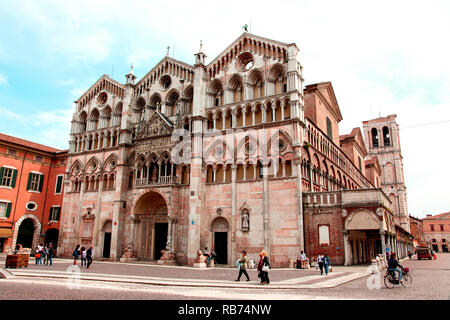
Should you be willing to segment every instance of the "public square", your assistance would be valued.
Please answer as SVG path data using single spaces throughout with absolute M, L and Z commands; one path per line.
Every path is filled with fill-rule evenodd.
M 409 268 L 413 281 L 410 288 L 397 287 L 388 290 L 380 277 L 380 289 L 368 289 L 367 278 L 375 276 L 366 274 L 369 265 L 363 265 L 347 267 L 335 266 L 328 276 L 321 276 L 319 271 L 313 268 L 308 270 L 288 269 L 274 269 L 270 271 L 271 283 L 267 286 L 259 285 L 256 270 L 249 270 L 250 282 L 245 281 L 245 277 L 241 277 L 241 282 L 235 282 L 238 273 L 237 269 L 220 267 L 204 269 L 197 269 L 190 267 L 162 266 L 151 264 L 129 264 L 95 261 L 89 269 L 81 268 L 79 287 L 78 289 L 66 269 L 73 264 L 70 259 L 54 259 L 53 266 L 34 265 L 34 260 L 30 259 L 30 264 L 27 268 L 7 269 L 16 276 L 9 279 L 0 279 L 0 300 L 24 299 L 29 300 L 104 300 L 165 300 L 170 299 L 185 300 L 289 300 L 324 299 L 429 300 L 448 300 L 450 296 L 450 254 L 437 254 L 437 260 L 417 260 L 415 256 L 410 260 L 405 260 L 400 263 Z M 4 266 L 5 256 L 0 256 L 0 265 Z

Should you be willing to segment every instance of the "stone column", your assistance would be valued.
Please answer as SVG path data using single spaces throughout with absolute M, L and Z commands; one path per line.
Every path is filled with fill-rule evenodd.
M 381 242 L 382 252 L 383 259 L 386 259 L 386 253 L 385 236 L 385 232 L 384 230 L 380 230 L 380 238 Z
M 344 265 L 347 266 L 351 265 L 349 248 L 348 237 L 348 230 L 344 230 L 343 232 L 344 238 L 344 252 L 345 260 Z
M 232 163 L 231 168 L 232 172 L 231 183 L 231 208 L 232 212 L 231 227 L 231 255 L 232 256 L 227 259 L 232 263 L 234 258 L 236 257 L 236 233 L 237 229 L 236 222 L 236 215 L 238 215 L 237 202 L 236 195 L 237 197 L 236 178 L 236 165 Z
M 270 234 L 270 226 L 269 221 L 270 223 L 269 208 L 269 201 L 268 178 L 268 169 L 267 165 L 264 165 L 263 168 L 263 219 L 264 241 L 264 247 L 270 257 L 271 251 L 269 238 Z

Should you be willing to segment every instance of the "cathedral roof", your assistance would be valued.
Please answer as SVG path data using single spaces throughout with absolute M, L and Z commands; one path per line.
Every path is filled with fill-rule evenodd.
M 307 85 L 305 87 L 305 94 L 309 93 L 314 91 L 319 97 L 325 105 L 334 116 L 338 122 L 344 119 L 343 118 L 336 98 L 332 84 L 329 80 L 328 82 L 323 82 Z

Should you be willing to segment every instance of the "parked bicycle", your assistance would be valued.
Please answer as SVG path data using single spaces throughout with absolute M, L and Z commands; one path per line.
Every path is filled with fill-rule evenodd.
M 391 271 L 387 270 L 384 280 L 385 286 L 390 289 L 394 288 L 397 285 L 401 285 L 406 288 L 410 286 L 412 283 L 412 278 L 410 274 L 409 273 L 409 268 L 404 267 L 402 270 L 402 276 L 400 281 L 396 279 L 395 271 Z

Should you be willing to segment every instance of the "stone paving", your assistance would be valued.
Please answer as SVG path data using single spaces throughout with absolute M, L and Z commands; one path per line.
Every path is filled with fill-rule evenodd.
M 245 276 L 241 276 L 241 282 L 235 282 L 238 272 L 236 268 L 221 267 L 201 269 L 183 266 L 163 266 L 151 264 L 141 264 L 95 261 L 90 268 L 80 267 L 80 277 L 84 280 L 91 280 L 162 285 L 209 287 L 261 288 L 256 269 L 248 269 L 249 276 L 252 281 L 247 282 Z M 271 288 L 283 289 L 298 288 L 332 287 L 366 276 L 366 272 L 360 272 L 368 268 L 354 267 L 356 268 L 340 268 L 326 276 L 321 276 L 319 271 L 313 268 L 305 270 L 291 269 L 274 269 L 270 271 Z M 29 268 L 9 269 L 15 276 L 27 277 L 68 278 L 71 274 L 66 271 L 72 264 L 72 260 L 55 258 L 52 266 L 36 265 L 34 259 L 30 259 Z M 4 257 L 0 257 L 0 264 L 4 264 Z M 79 261 L 78 266 L 82 266 Z

